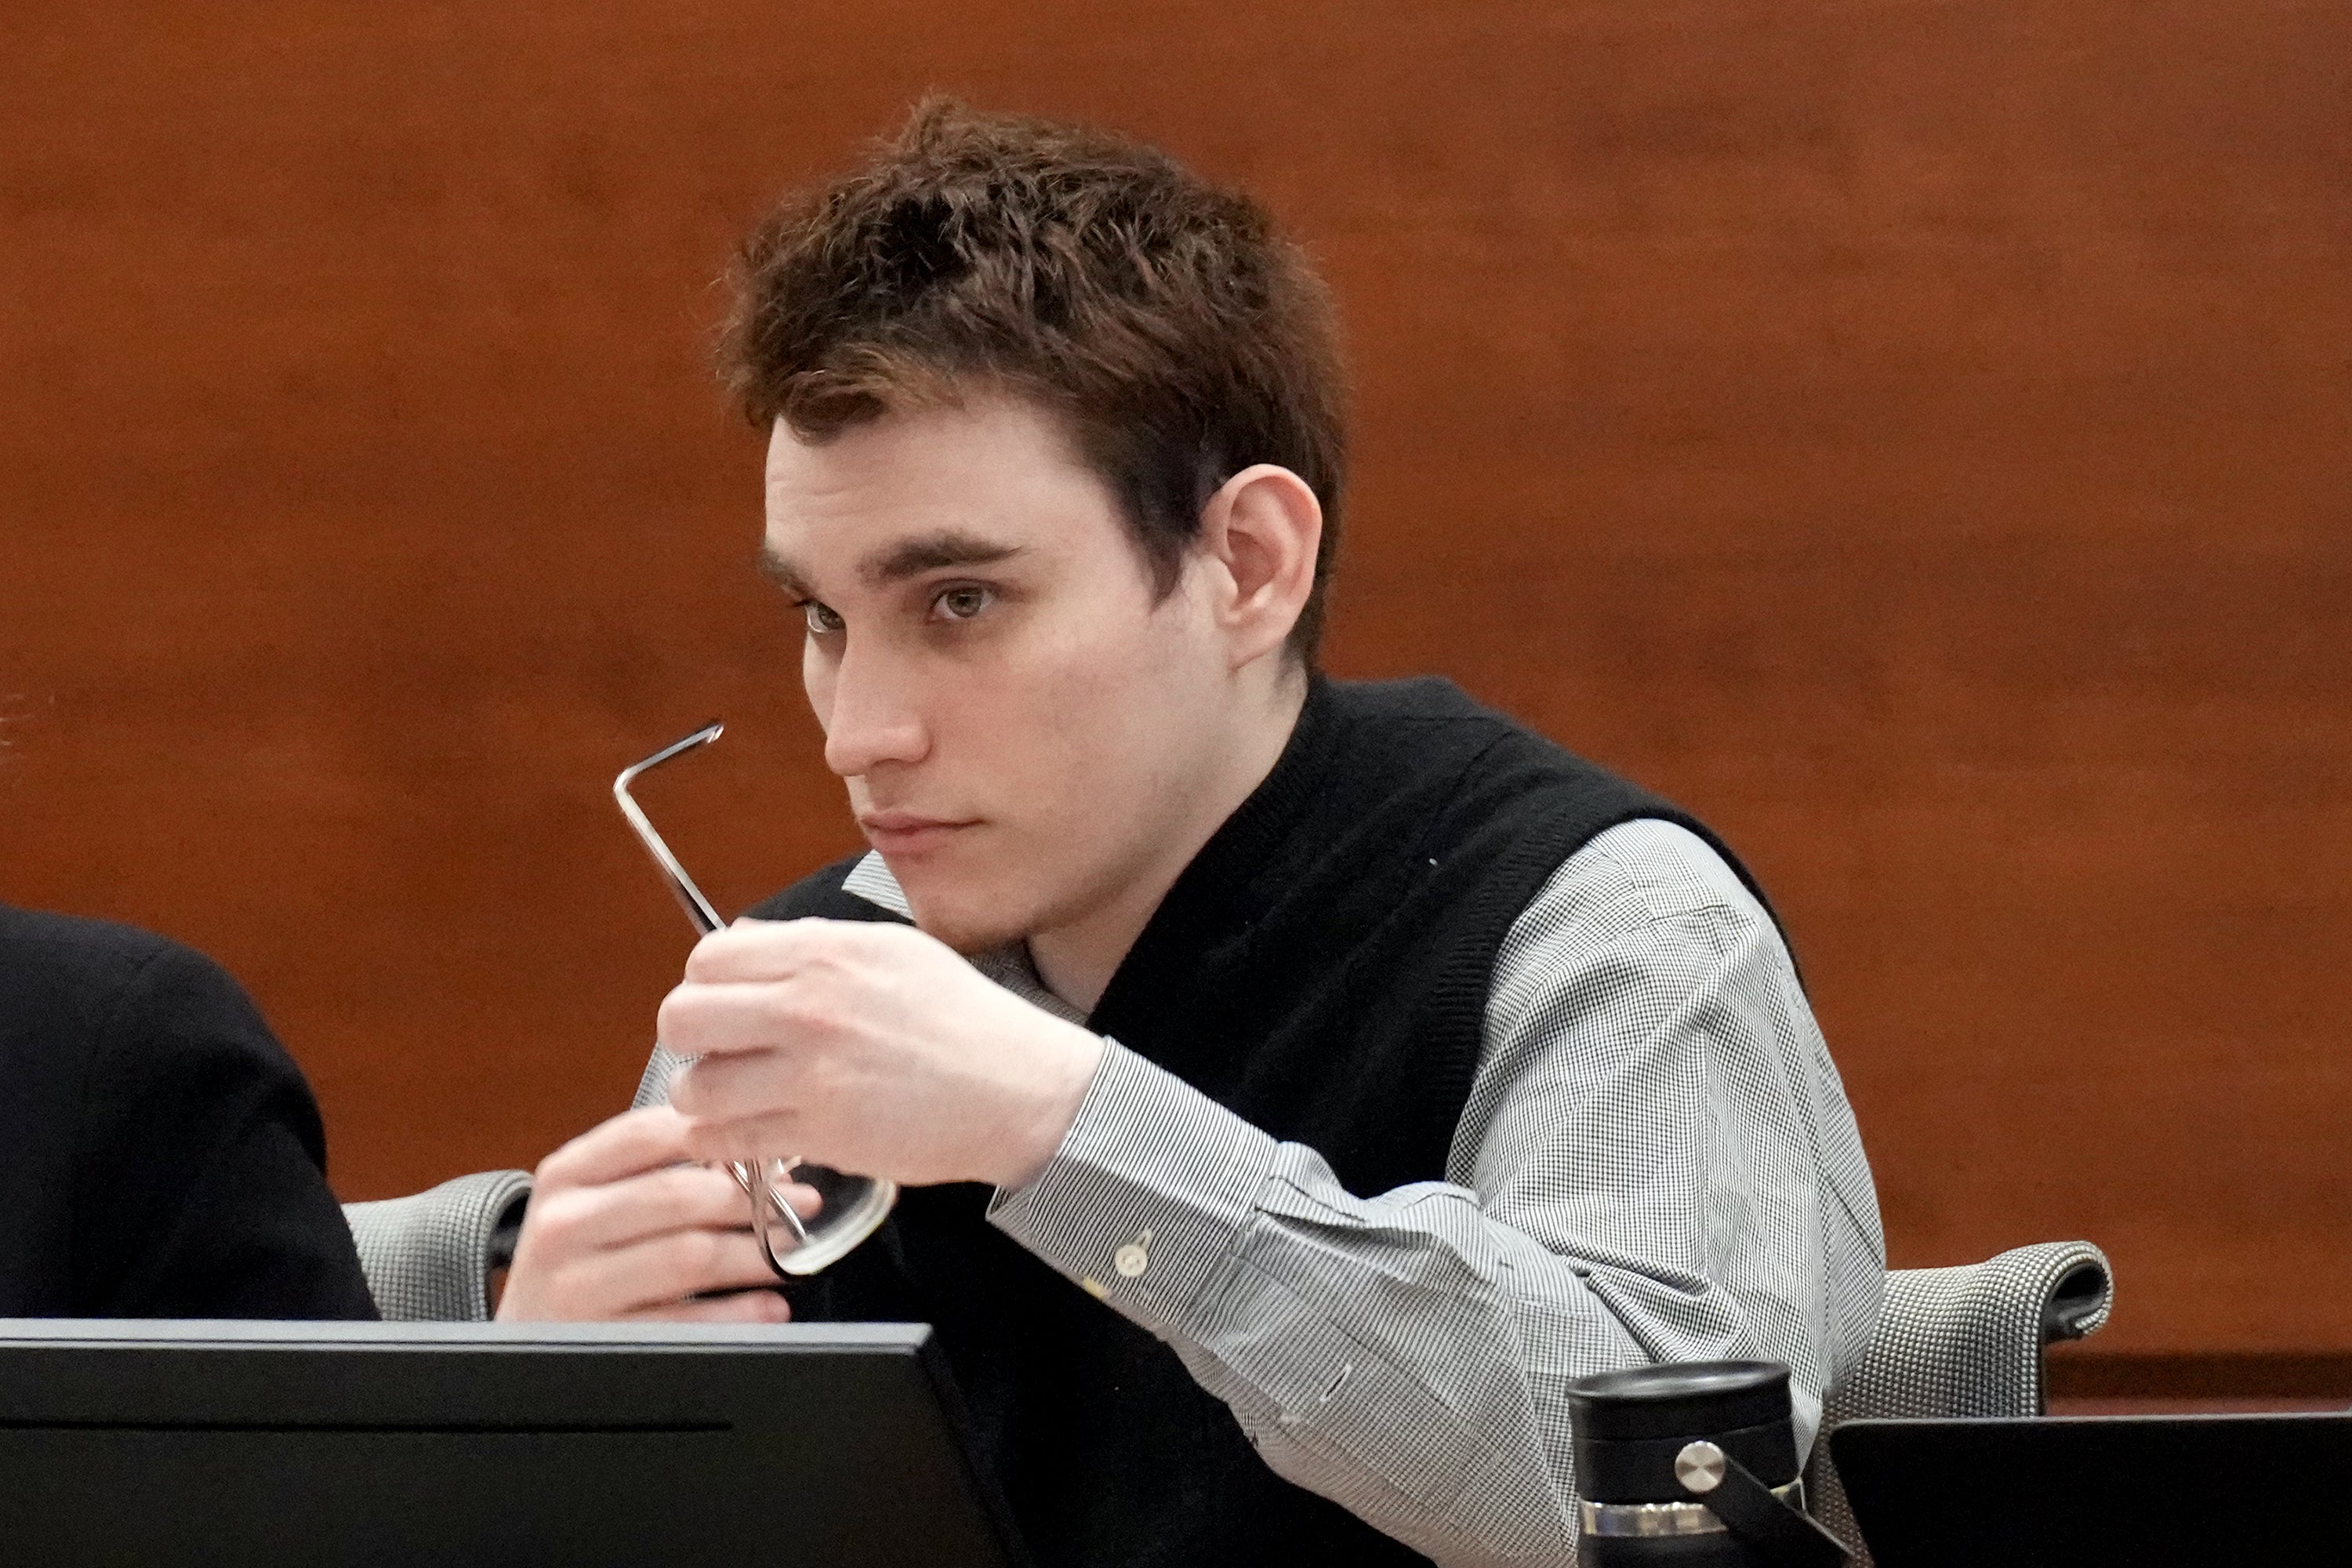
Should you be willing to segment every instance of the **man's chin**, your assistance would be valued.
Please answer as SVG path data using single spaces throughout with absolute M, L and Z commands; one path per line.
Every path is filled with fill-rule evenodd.
M 918 907 L 914 911 L 916 927 L 968 958 L 1002 949 L 1026 936 L 1026 931 L 1001 921 L 987 922 L 932 917 Z
M 950 888 L 924 885 L 925 879 L 918 876 L 899 882 L 917 928 L 968 957 L 997 949 L 1028 935 L 1027 924 L 1013 913 L 1014 900 L 1005 897 L 991 897 L 986 890 L 965 886 Z

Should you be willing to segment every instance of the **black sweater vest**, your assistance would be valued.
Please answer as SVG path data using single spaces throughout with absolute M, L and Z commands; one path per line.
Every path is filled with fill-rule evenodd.
M 1441 679 L 1358 685 L 1317 680 L 1277 767 L 1190 863 L 1115 974 L 1087 1026 L 1171 1071 L 1266 1132 L 1318 1150 L 1350 1191 L 1368 1195 L 1443 1174 L 1479 1059 L 1489 981 L 1499 945 L 1518 914 L 1564 859 L 1602 830 L 1633 818 L 1664 818 L 1696 831 L 1739 868 L 1706 829 L 1675 807 L 1486 710 Z M 1168 1347 L 1078 1289 L 985 1222 L 986 1188 L 958 1185 L 907 1191 L 890 1223 L 860 1250 L 794 1294 L 805 1320 L 929 1321 L 964 1395 L 982 1450 L 1040 1563 L 1199 1568 L 1424 1561 L 1326 1500 L 1283 1481 L 1258 1458 L 1228 1409 L 1199 1387 Z M 842 889 L 849 860 L 812 877 L 751 911 L 761 918 L 893 918 Z

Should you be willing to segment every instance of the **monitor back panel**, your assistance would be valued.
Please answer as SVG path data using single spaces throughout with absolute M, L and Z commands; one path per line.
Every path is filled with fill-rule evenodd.
M 996 1567 L 1016 1560 L 1002 1510 L 971 1465 L 921 1327 L 852 1325 L 682 1331 L 651 1342 L 643 1331 L 510 1329 L 494 1325 L 79 1325 L 81 1342 L 57 1325 L 0 1325 L 0 1556 L 51 1567 L 488 1563 L 595 1567 L 675 1562 L 838 1568 Z
M 2309 1555 L 2317 1541 L 2335 1540 L 2343 1560 L 2352 1560 L 2352 1531 L 2331 1519 L 2352 1475 L 2352 1415 L 2260 1415 L 1948 1420 L 1863 1420 L 1842 1425 L 1831 1436 L 1832 1453 L 1863 1535 L 1881 1568 L 2063 1563 L 2073 1568 L 2322 1561 Z

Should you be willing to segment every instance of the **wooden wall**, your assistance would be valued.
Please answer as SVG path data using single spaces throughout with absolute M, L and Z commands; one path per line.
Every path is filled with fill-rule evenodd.
M 793 630 L 752 573 L 759 440 L 730 421 L 703 365 L 728 246 L 773 193 L 834 164 L 924 90 L 1123 125 L 1264 195 L 1324 260 L 1352 328 L 1361 460 L 1330 663 L 1347 674 L 1435 669 L 1691 804 L 1748 851 L 1787 912 L 1873 1152 L 1897 1263 L 1961 1261 L 2027 1239 L 2089 1236 L 2119 1264 L 2114 1351 L 2352 1349 L 2352 6 L 2336 0 L 1698 0 L 805 4 L 159 3 L 0 10 L 0 898 L 143 921 L 209 948 L 247 980 L 320 1086 L 345 1196 L 379 1196 L 540 1153 L 625 1102 L 688 936 L 605 796 L 617 766 L 714 715 L 730 737 L 653 793 L 716 898 L 740 905 L 855 841 L 797 695 Z

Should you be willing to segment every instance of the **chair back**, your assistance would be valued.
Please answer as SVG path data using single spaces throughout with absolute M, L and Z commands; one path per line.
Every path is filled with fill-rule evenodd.
M 489 1316 L 488 1283 L 491 1271 L 509 1261 L 532 1181 L 528 1172 L 498 1171 L 464 1175 L 407 1197 L 343 1205 L 371 1292 L 382 1319 L 401 1321 L 482 1321 Z
M 2112 1281 L 2105 1255 L 2088 1242 L 2056 1242 L 2018 1247 L 1972 1266 L 1889 1271 L 1878 1325 L 1864 1360 L 1829 1394 L 1807 1471 L 1807 1491 L 1813 1514 L 1848 1543 L 1860 1568 L 1871 1564 L 1829 1453 L 1828 1434 L 1842 1421 L 1862 1417 L 2025 1416 L 2045 1413 L 2044 1345 L 2088 1336 L 2105 1324 L 2112 1306 Z

